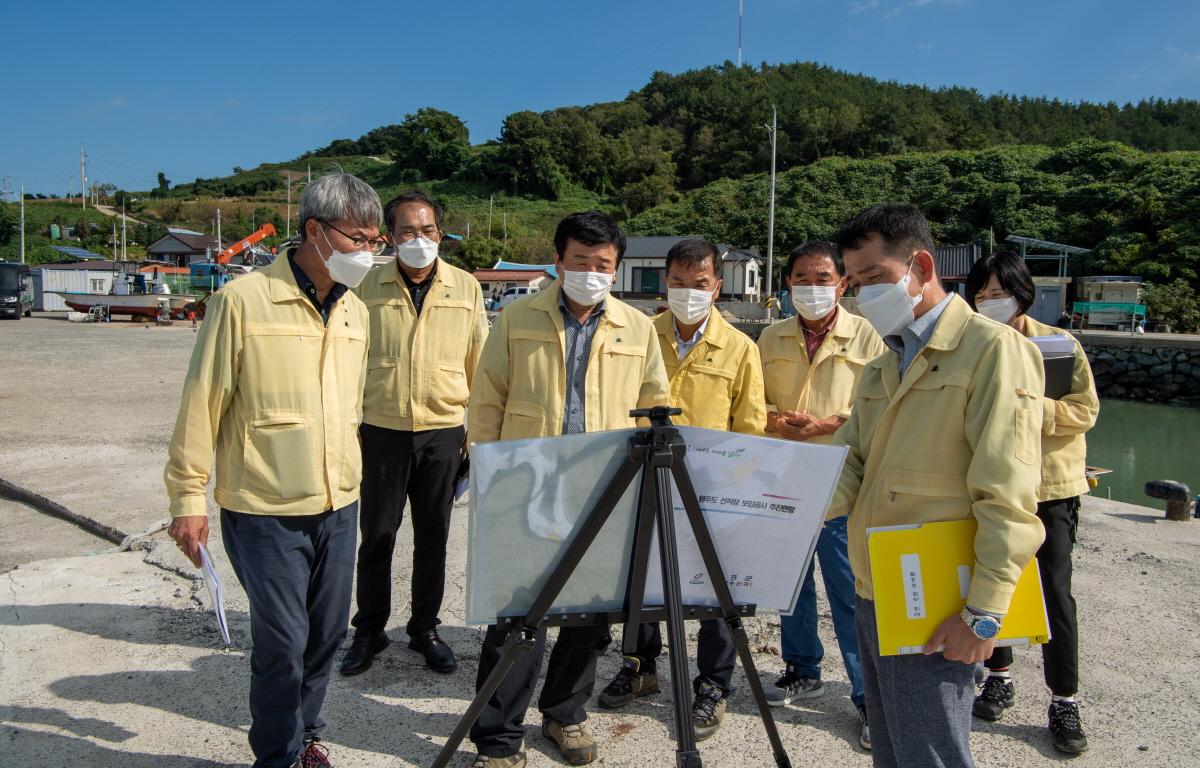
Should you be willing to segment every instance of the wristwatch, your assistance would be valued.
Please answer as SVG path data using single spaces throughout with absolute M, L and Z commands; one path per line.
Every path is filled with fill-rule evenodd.
M 960 618 L 977 637 L 982 640 L 991 640 L 997 637 L 1001 628 L 1000 622 L 996 617 L 986 614 L 977 614 L 965 607 L 960 614 Z

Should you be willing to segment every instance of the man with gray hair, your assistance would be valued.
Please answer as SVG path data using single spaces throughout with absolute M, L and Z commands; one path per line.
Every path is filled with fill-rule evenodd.
M 347 290 L 359 283 L 384 245 L 379 233 L 382 211 L 378 196 L 367 184 L 348 174 L 332 172 L 307 185 L 300 199 L 301 244 L 284 250 L 270 267 L 229 283 L 210 299 L 188 370 L 165 473 L 172 521 L 168 533 L 197 567 L 209 534 L 205 493 L 216 450 L 214 497 L 220 508 L 221 537 L 235 571 L 249 598 L 251 625 L 250 742 L 257 768 L 321 768 L 330 765 L 327 748 L 320 740 L 322 706 L 334 656 L 346 632 L 353 574 L 361 464 L 358 437 L 366 368 L 368 315 L 364 304 Z

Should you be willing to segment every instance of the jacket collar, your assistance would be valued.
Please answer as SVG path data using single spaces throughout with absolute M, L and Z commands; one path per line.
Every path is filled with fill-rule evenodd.
M 432 285 L 440 284 L 449 287 L 453 287 L 458 283 L 449 264 L 442 259 L 434 272 Z M 397 257 L 384 267 L 384 272 L 380 278 L 381 282 L 390 282 L 400 284 L 404 284 L 400 263 Z
M 828 333 L 836 338 L 843 340 L 851 340 L 856 334 L 847 310 L 839 305 L 837 310 L 838 314 Z M 801 328 L 802 319 L 797 315 L 791 318 L 780 334 L 782 336 L 800 337 L 802 333 Z
M 561 278 L 556 280 L 547 288 L 535 294 L 528 305 L 532 308 L 546 312 L 557 325 L 561 327 L 560 298 L 562 291 Z M 601 317 L 601 323 L 611 325 L 615 327 L 624 327 L 626 322 L 620 311 L 621 303 L 609 295 L 605 303 L 605 311 Z
M 262 271 L 268 279 L 268 285 L 269 297 L 273 303 L 280 303 L 298 300 L 307 302 L 309 300 L 300 289 L 292 272 L 290 258 L 295 250 L 294 246 L 278 253 L 273 263 Z
M 733 329 L 714 306 L 710 310 L 710 314 L 702 337 L 698 343 L 705 343 L 714 348 L 722 348 L 728 343 L 729 333 Z M 674 348 L 676 337 L 676 327 L 673 313 L 668 310 L 661 315 L 669 320 L 661 321 L 663 325 L 655 324 L 657 333 L 661 336 Z

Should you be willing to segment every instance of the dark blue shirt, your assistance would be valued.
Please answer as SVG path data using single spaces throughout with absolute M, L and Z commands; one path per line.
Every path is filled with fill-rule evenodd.
M 345 285 L 335 282 L 326 297 L 324 302 L 319 301 L 317 290 L 312 281 L 296 263 L 294 257 L 294 251 L 289 251 L 287 257 L 298 287 L 310 300 L 322 318 L 323 322 L 327 324 L 330 312 L 339 299 L 346 293 L 347 289 Z

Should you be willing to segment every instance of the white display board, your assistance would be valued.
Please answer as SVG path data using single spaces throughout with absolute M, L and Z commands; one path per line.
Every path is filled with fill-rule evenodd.
M 523 616 L 627 454 L 634 429 L 477 445 L 472 445 L 467 596 L 467 623 L 486 624 L 501 616 Z M 684 458 L 736 603 L 755 603 L 760 611 L 792 611 L 845 457 L 844 447 L 814 445 L 696 428 L 678 428 L 689 448 Z M 595 613 L 623 608 L 632 552 L 639 476 L 623 496 L 606 525 L 557 598 L 552 613 Z M 717 604 L 677 491 L 673 487 L 683 602 L 692 605 Z M 649 606 L 662 604 L 662 589 L 657 544 L 654 540 L 644 602 Z

